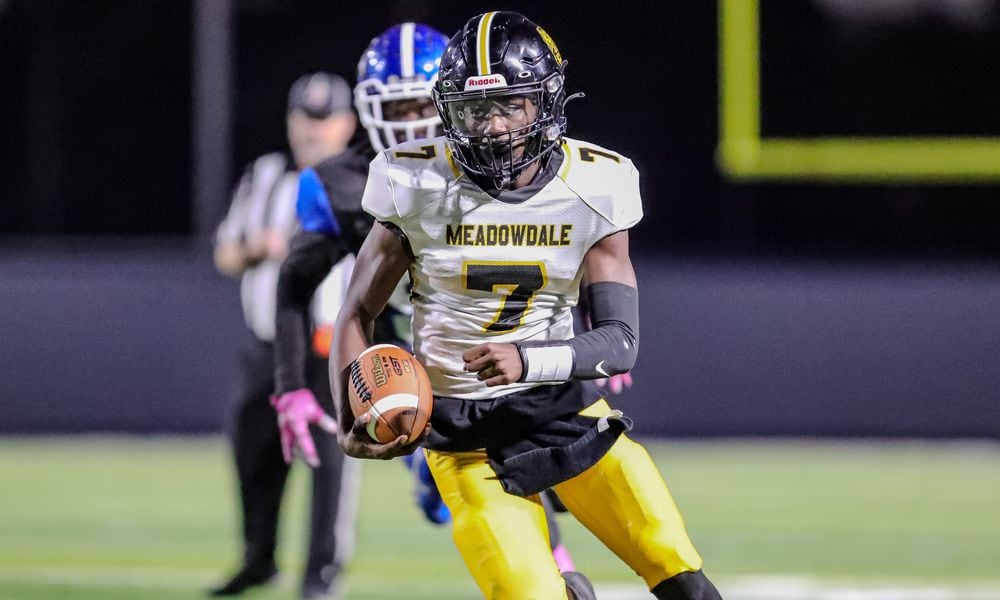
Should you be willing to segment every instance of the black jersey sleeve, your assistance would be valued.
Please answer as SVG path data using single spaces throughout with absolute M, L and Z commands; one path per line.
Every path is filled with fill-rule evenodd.
M 309 350 L 310 304 L 315 291 L 336 263 L 348 252 L 341 240 L 313 232 L 299 231 L 291 240 L 288 255 L 281 265 L 277 288 L 276 312 L 275 366 L 276 393 L 280 394 L 300 388 L 306 387 L 306 354 Z
M 362 210 L 361 199 L 364 191 L 368 169 L 368 158 L 353 152 L 346 152 L 319 163 L 314 168 L 327 195 L 331 211 L 338 224 L 339 236 L 350 251 L 356 253 L 373 225 L 374 219 Z

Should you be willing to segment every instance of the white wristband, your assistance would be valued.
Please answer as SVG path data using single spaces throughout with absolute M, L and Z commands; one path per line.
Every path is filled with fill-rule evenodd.
M 573 350 L 568 344 L 559 346 L 537 347 L 530 347 L 522 348 L 526 372 L 523 378 L 524 382 L 561 382 L 569 379 L 573 369 Z

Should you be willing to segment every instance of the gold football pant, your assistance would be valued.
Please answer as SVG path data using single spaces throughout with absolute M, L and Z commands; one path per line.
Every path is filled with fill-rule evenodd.
M 567 597 L 564 584 L 551 554 L 544 511 L 538 496 L 520 497 L 505 492 L 488 462 L 485 451 L 453 453 L 426 451 L 429 465 L 445 502 L 452 513 L 454 540 L 468 568 L 485 597 L 490 600 L 562 599 Z M 689 539 L 681 516 L 659 472 L 644 448 L 623 435 L 600 461 L 583 473 L 556 486 L 555 490 L 570 512 L 620 558 L 643 578 L 649 588 L 678 573 L 700 569 L 703 562 Z M 601 401 L 585 410 L 584 414 L 601 416 L 610 409 Z

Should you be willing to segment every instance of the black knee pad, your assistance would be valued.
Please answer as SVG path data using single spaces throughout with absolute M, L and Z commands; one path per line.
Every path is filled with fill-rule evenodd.
M 658 600 L 722 600 L 721 596 L 715 587 L 703 573 L 701 570 L 693 572 L 684 572 L 663 581 L 654 587 L 651 591 Z

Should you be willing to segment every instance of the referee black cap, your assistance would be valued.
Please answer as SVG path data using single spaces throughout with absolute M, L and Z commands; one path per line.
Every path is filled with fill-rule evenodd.
M 336 113 L 350 112 L 352 104 L 352 94 L 351 89 L 347 82 L 340 76 L 324 72 L 318 72 L 302 76 L 294 82 L 289 92 L 288 107 L 288 114 L 300 109 L 308 116 L 315 119 L 324 119 Z

